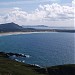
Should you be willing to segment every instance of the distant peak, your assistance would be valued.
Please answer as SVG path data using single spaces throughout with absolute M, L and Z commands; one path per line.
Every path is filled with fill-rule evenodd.
M 10 22 L 13 23 L 15 22 Z
M 11 23 L 5 23 L 2 25 L 9 24 L 16 24 L 13 22 L 9 22 Z
M 9 22 L 11 23 L 6 23 L 9 24 L 16 24 L 13 22 Z

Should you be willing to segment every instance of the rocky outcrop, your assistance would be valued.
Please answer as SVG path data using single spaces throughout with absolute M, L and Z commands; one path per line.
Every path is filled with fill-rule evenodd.
M 18 57 L 26 57 L 26 55 L 21 53 L 14 53 L 8 52 L 10 53 L 0 52 L 0 56 L 1 55 L 5 57 L 15 56 Z

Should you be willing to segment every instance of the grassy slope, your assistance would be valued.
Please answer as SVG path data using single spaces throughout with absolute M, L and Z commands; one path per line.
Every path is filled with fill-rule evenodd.
M 41 68 L 27 64 L 25 64 L 18 62 L 14 60 L 11 60 L 5 57 L 7 56 L 4 54 L 0 54 L 0 75 L 75 75 L 75 64 L 62 65 L 49 67 L 45 68 Z
M 20 63 L 13 60 L 11 60 L 7 58 L 1 57 L 0 55 L 0 75 L 43 75 L 45 74 L 40 74 L 33 69 L 37 69 L 39 67 L 34 67 L 27 64 Z
M 47 68 L 48 70 L 49 75 L 75 75 L 75 64 L 64 64 L 66 65 L 61 65 L 49 67 Z

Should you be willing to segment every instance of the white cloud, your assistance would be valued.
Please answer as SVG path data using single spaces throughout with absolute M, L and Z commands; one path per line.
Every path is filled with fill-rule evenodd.
M 75 0 L 72 1 L 72 6 L 75 7 Z
M 51 20 L 51 19 L 54 20 L 52 19 L 57 20 L 68 19 L 72 19 L 72 18 L 74 14 L 73 7 L 65 6 L 60 6 L 59 4 L 55 3 L 56 4 L 49 5 L 49 4 L 42 6 L 40 7 L 42 7 L 41 10 L 42 12 L 42 10 L 45 11 L 46 11 L 47 15 L 46 17 Z
M 22 10 L 21 8 L 16 7 L 12 9 L 4 15 L 2 16 L 0 16 L 0 23 L 10 22 L 14 22 L 19 24 L 23 24 L 31 22 L 30 23 L 30 24 L 33 23 L 39 23 L 37 22 L 42 23 L 46 23 L 44 22 L 50 23 L 52 21 L 56 21 L 60 22 L 61 21 L 65 21 L 69 20 L 70 21 L 74 19 L 74 7 L 68 6 L 62 6 L 56 3 L 52 3 L 54 4 L 49 5 L 51 4 L 42 5 L 38 5 L 40 6 L 36 9 L 34 9 L 36 10 L 30 13 L 27 12 Z M 75 0 L 72 2 L 74 3 Z
M 75 0 L 73 0 L 72 3 L 73 4 L 75 4 Z

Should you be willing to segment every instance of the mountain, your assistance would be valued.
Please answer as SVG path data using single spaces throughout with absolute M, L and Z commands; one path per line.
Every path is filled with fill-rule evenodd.
M 23 28 L 28 28 L 39 29 L 50 29 L 48 26 L 44 25 L 22 25 Z
M 27 26 L 23 25 L 22 26 L 22 27 L 27 28 L 34 28 L 43 27 L 47 27 L 49 26 L 41 25 L 25 25 Z
M 10 32 L 19 31 L 23 30 L 23 27 L 19 26 L 19 25 L 12 22 L 11 23 L 1 24 L 0 25 L 0 32 Z
M 1 24 L 0 25 L 0 32 L 68 32 L 75 33 L 75 30 L 71 30 L 61 29 L 46 29 L 48 28 L 43 25 L 35 27 L 25 27 L 19 26 L 19 25 L 12 22 L 11 23 Z
M 43 25 L 22 25 L 22 27 L 47 27 L 49 26 Z

